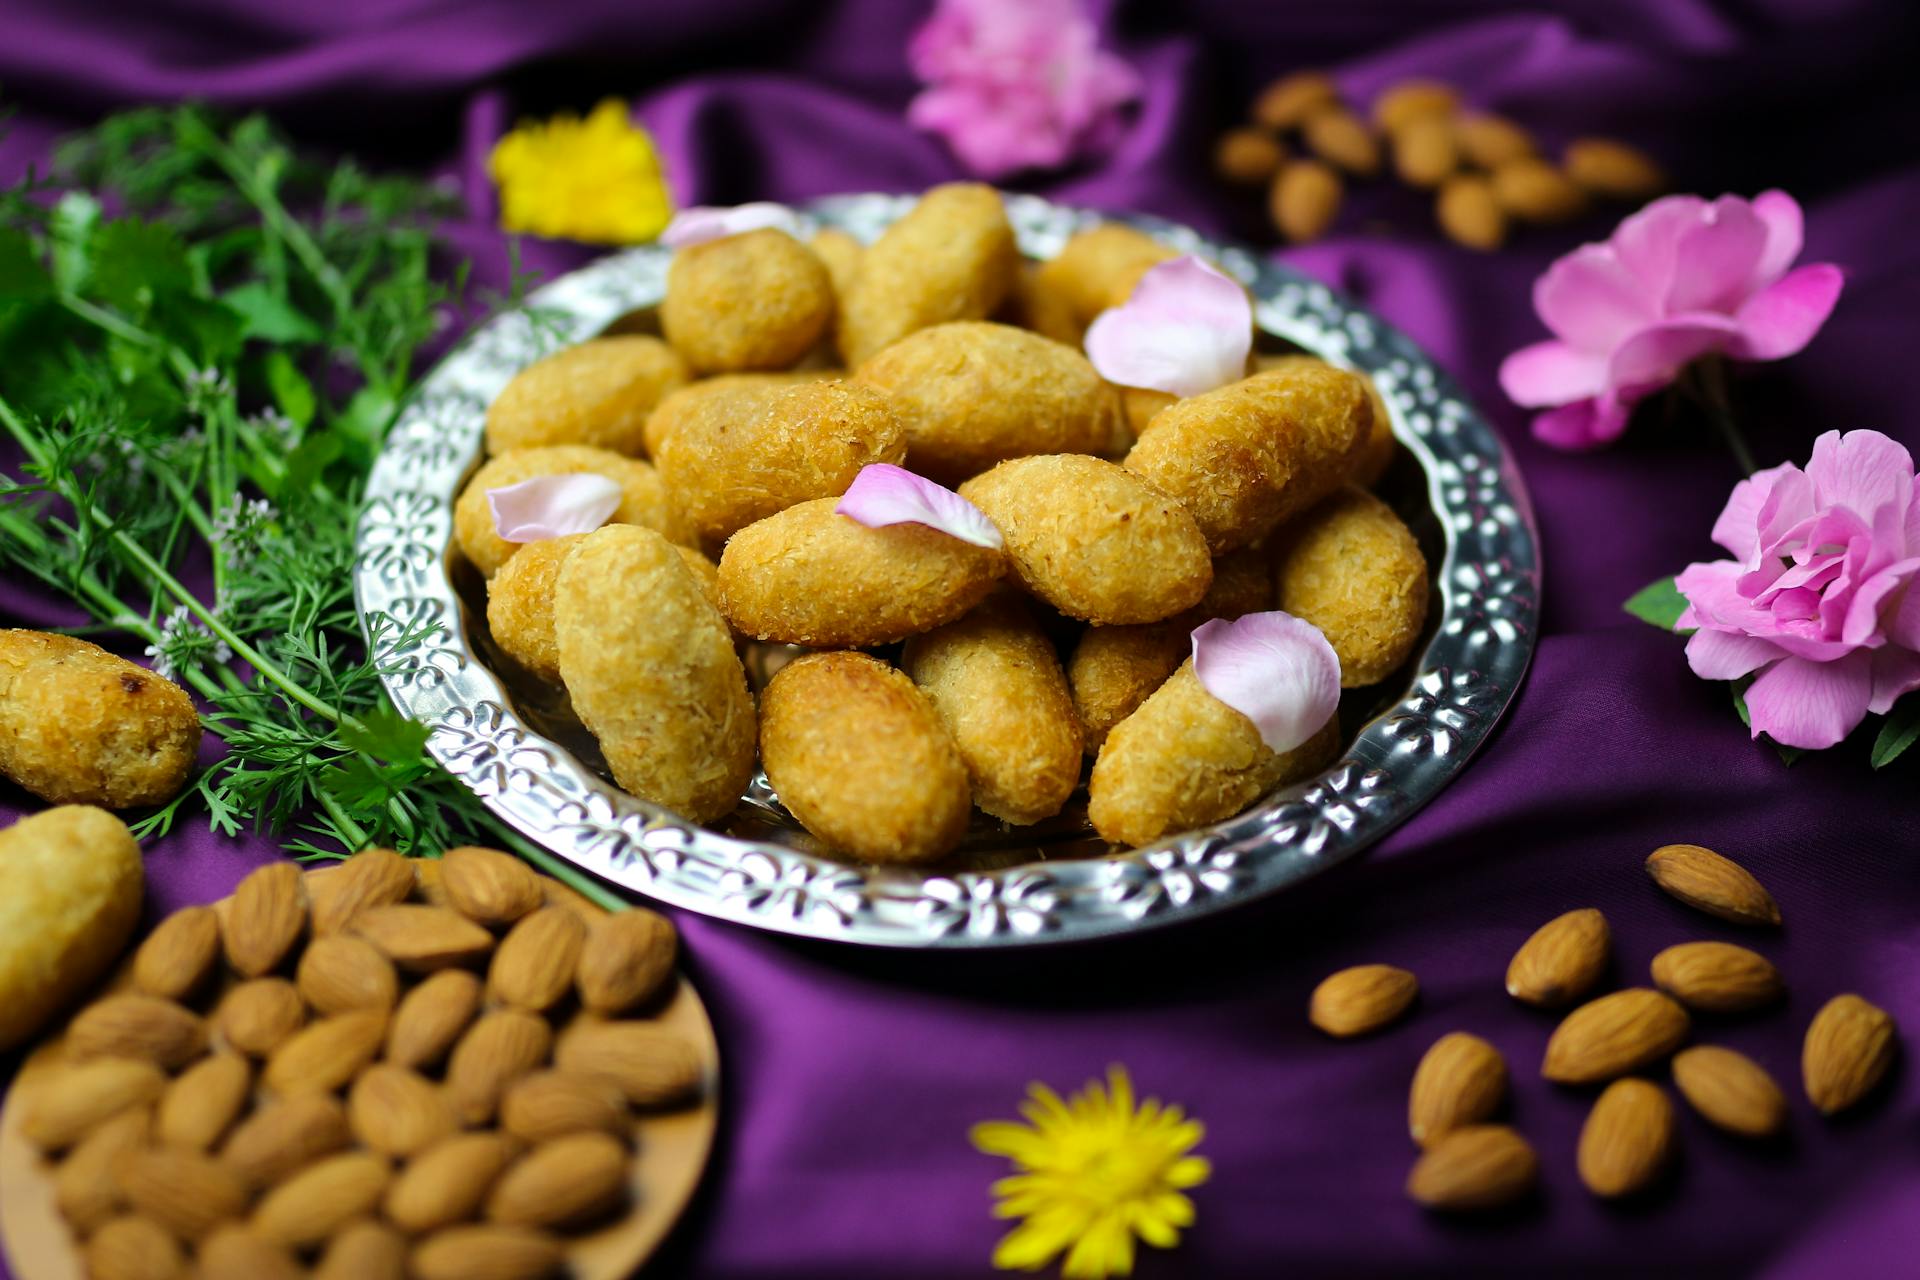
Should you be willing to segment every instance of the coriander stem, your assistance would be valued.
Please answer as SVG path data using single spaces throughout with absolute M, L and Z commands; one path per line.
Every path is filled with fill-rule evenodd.
M 365 830 L 347 814 L 336 799 L 322 787 L 316 786 L 313 791 L 316 801 L 326 812 L 329 818 L 345 837 L 349 854 L 368 847 L 370 840 Z

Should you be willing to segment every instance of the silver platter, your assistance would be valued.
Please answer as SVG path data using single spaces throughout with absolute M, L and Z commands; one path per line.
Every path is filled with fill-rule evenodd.
M 759 777 L 723 831 L 699 827 L 617 790 L 598 768 L 594 746 L 547 696 L 498 675 L 484 619 L 484 593 L 450 545 L 453 500 L 480 456 L 485 408 L 516 372 L 548 352 L 642 317 L 663 295 L 669 251 L 652 245 L 613 255 L 555 281 L 468 338 L 425 379 L 374 465 L 358 533 L 357 602 L 398 708 L 431 728 L 429 751 L 506 821 L 561 857 L 632 891 L 692 911 L 782 933 L 891 947 L 982 947 L 1064 941 L 1134 931 L 1201 915 L 1281 889 L 1361 852 L 1429 800 L 1460 772 L 1515 694 L 1533 651 L 1538 611 L 1539 547 L 1523 483 L 1492 428 L 1447 376 L 1405 336 L 1294 270 L 1163 221 L 1127 218 L 1159 239 L 1217 262 L 1252 289 L 1263 344 L 1299 348 L 1374 377 L 1406 450 L 1384 490 L 1425 543 L 1434 571 L 1433 612 L 1425 648 L 1403 676 L 1343 700 L 1346 752 L 1317 779 L 1279 790 L 1239 817 L 1137 850 L 1114 854 L 1092 838 L 1080 807 L 1039 828 L 1003 829 L 983 818 L 952 865 L 929 870 L 851 866 L 818 856 Z M 1044 259 L 1100 215 L 1011 194 L 1006 207 L 1025 253 Z M 824 199 L 800 211 L 808 227 L 834 225 L 867 242 L 911 206 L 912 198 L 870 194 Z

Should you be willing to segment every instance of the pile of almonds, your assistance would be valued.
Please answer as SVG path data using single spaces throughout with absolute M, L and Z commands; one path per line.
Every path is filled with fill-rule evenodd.
M 1577 1153 L 1578 1176 L 1594 1195 L 1612 1200 L 1653 1186 L 1674 1154 L 1676 1125 L 1668 1096 L 1655 1082 L 1638 1076 L 1670 1058 L 1673 1085 L 1702 1118 L 1724 1131 L 1750 1140 L 1775 1137 L 1788 1122 L 1788 1099 L 1764 1068 L 1733 1049 L 1708 1044 L 1681 1049 L 1691 1031 L 1690 1011 L 1722 1015 L 1756 1010 L 1779 1000 L 1786 989 L 1774 965 L 1750 949 L 1716 940 L 1668 946 L 1650 963 L 1654 987 L 1629 987 L 1576 1005 L 1550 1036 L 1540 1072 L 1548 1081 L 1575 1086 L 1604 1085 L 1582 1130 Z M 1479 1036 L 1458 1030 L 1437 1040 L 1416 1067 L 1409 1098 L 1409 1130 L 1423 1152 L 1409 1176 L 1407 1193 L 1424 1206 L 1452 1212 L 1497 1208 L 1525 1197 L 1535 1185 L 1539 1161 L 1528 1142 L 1510 1127 L 1491 1122 L 1507 1094 L 1508 1068 L 1497 1049 Z M 1806 1033 L 1802 1058 L 1803 1090 L 1818 1112 L 1829 1116 L 1857 1104 L 1885 1078 L 1898 1049 L 1893 1018 L 1855 994 L 1834 997 L 1815 1015 Z M 1573 1007 L 1595 990 L 1607 967 L 1611 932 L 1600 911 L 1580 908 L 1546 923 L 1515 952 L 1506 974 L 1506 991 L 1518 1001 L 1548 1010 Z M 1751 927 L 1778 927 L 1782 916 L 1768 891 L 1740 865 L 1704 847 L 1681 844 L 1656 849 L 1645 864 L 1656 884 L 1677 899 L 1721 919 Z M 1308 1016 L 1316 1028 L 1340 1038 L 1365 1034 L 1398 1019 L 1417 999 L 1418 981 L 1403 969 L 1376 963 L 1331 974 L 1313 993 Z
M 1530 132 L 1501 115 L 1464 108 L 1454 88 L 1432 80 L 1408 79 L 1391 87 L 1374 100 L 1370 124 L 1342 100 L 1333 79 L 1318 71 L 1301 71 L 1272 82 L 1255 100 L 1249 124 L 1227 131 L 1215 145 L 1215 169 L 1227 182 L 1268 189 L 1269 212 L 1276 229 L 1291 242 L 1311 241 L 1324 234 L 1338 217 L 1347 178 L 1372 179 L 1382 174 L 1390 150 L 1393 175 L 1413 189 L 1435 192 L 1435 214 L 1443 233 L 1466 247 L 1492 251 L 1504 242 L 1511 222 L 1551 224 L 1579 215 L 1592 197 L 1640 203 L 1664 189 L 1665 176 L 1644 152 L 1606 138 L 1580 138 L 1567 145 L 1557 166 L 1542 156 Z
M 336 868 L 304 874 L 291 862 L 263 866 L 240 883 L 224 919 L 208 906 L 185 907 L 160 923 L 135 953 L 131 990 L 103 997 L 71 1019 L 59 1064 L 24 1101 L 23 1134 L 52 1158 L 57 1206 L 81 1240 L 92 1280 L 273 1280 L 310 1274 L 322 1280 L 535 1280 L 563 1269 L 566 1231 L 602 1223 L 626 1209 L 636 1109 L 684 1105 L 703 1089 L 704 1068 L 693 1044 L 641 1017 L 673 987 L 677 938 L 666 919 L 644 910 L 608 913 L 503 852 L 464 847 L 423 868 L 389 850 L 366 850 Z

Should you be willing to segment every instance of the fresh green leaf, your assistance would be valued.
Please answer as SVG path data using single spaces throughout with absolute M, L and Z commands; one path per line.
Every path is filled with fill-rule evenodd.
M 379 387 L 367 386 L 356 392 L 334 423 L 335 429 L 341 436 L 351 456 L 368 463 L 377 452 L 396 407 L 394 399 Z
M 242 337 L 280 343 L 313 344 L 324 340 L 325 332 L 313 318 L 302 312 L 261 282 L 253 282 L 228 291 L 221 296 L 221 301 L 240 315 L 244 323 Z
M 91 270 L 84 287 L 87 292 L 122 310 L 142 315 L 160 298 L 189 293 L 193 282 L 187 249 L 178 232 L 167 226 L 128 218 L 107 222 L 94 234 Z
M 61 196 L 54 208 L 51 225 L 53 246 L 53 278 L 62 291 L 73 292 L 78 289 L 90 270 L 92 258 L 92 240 L 101 215 L 101 203 L 85 191 L 68 191 Z
M 0 227 L 0 303 L 29 303 L 50 295 L 54 284 L 38 259 L 32 240 L 25 232 L 9 227 Z
M 164 308 L 159 309 L 149 323 L 165 336 L 171 338 L 203 368 L 213 368 L 224 364 L 237 353 L 243 340 L 244 320 L 240 314 L 221 302 L 188 294 L 181 294 L 169 298 Z
M 1672 632 L 1689 603 L 1678 590 L 1674 578 L 1669 577 L 1650 584 L 1627 599 L 1622 606 L 1626 612 L 1665 631 Z
M 1872 747 L 1871 762 L 1873 768 L 1880 769 L 1891 763 L 1920 740 L 1920 696 L 1909 696 L 1896 703 L 1886 717 Z
M 389 704 L 383 704 L 360 716 L 358 727 L 342 726 L 341 740 L 355 750 L 392 764 L 418 764 L 424 759 L 424 747 L 430 731 L 426 725 L 403 716 Z
M 275 350 L 268 353 L 263 368 L 268 388 L 279 410 L 298 426 L 304 428 L 312 423 L 318 407 L 313 386 L 284 351 Z

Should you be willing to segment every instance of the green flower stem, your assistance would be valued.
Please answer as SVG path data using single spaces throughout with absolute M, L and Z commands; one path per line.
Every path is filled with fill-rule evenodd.
M 1746 476 L 1751 476 L 1758 470 L 1758 466 L 1734 418 L 1727 386 L 1725 361 L 1721 356 L 1714 354 L 1695 361 L 1681 385 L 1704 410 Z

